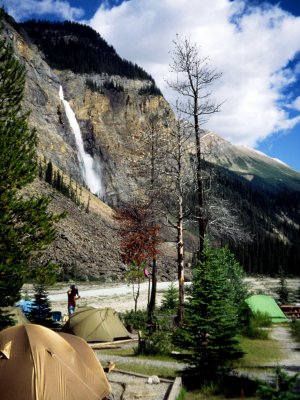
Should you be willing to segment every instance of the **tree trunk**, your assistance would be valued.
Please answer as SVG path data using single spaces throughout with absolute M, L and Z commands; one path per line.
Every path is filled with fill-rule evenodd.
M 196 145 L 197 166 L 196 169 L 197 188 L 198 202 L 198 210 L 197 214 L 198 222 L 199 242 L 198 257 L 198 261 L 203 261 L 204 240 L 205 230 L 206 229 L 203 215 L 204 199 L 203 187 L 202 174 L 202 169 L 201 148 L 200 133 L 198 116 L 196 110 L 198 109 L 198 105 L 197 98 L 195 98 L 195 102 L 194 107 L 195 111 L 194 116 L 194 126 Z
M 183 230 L 183 200 L 181 195 L 179 201 L 178 225 L 177 226 L 177 251 L 178 273 L 178 279 L 179 291 L 178 304 L 177 319 L 178 325 L 181 325 L 184 317 L 184 253 Z
M 157 268 L 156 259 L 153 259 L 152 270 L 152 280 L 151 293 L 150 300 L 148 308 L 148 322 L 150 331 L 155 330 L 154 317 L 154 313 L 156 301 L 157 278 Z

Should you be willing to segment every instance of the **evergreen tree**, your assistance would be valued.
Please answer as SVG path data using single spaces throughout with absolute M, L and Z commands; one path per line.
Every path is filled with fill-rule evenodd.
M 37 324 L 51 328 L 56 326 L 56 323 L 52 320 L 51 305 L 48 297 L 47 286 L 53 285 L 56 280 L 56 273 L 57 267 L 55 264 L 49 263 L 46 265 L 37 265 L 32 271 L 30 278 L 35 282 L 34 285 L 35 292 L 34 299 L 31 310 L 27 315 L 28 319 L 33 323 Z
M 34 286 L 35 292 L 34 299 L 31 310 L 27 315 L 27 318 L 33 323 L 48 327 L 53 327 L 55 324 L 52 319 L 51 308 L 50 302 L 48 298 L 48 293 L 46 289 L 46 284 L 35 284 Z
M 281 268 L 279 276 L 279 285 L 277 289 L 278 301 L 281 304 L 288 304 L 289 300 L 289 290 L 287 284 L 286 278 L 285 277 L 284 272 Z
M 53 181 L 53 166 L 51 160 L 50 160 L 47 165 L 45 175 L 45 181 L 51 185 L 52 185 Z
M 61 218 L 48 212 L 49 199 L 42 197 L 38 198 L 22 196 L 19 190 L 23 188 L 37 177 L 36 132 L 27 126 L 27 114 L 22 113 L 21 106 L 25 83 L 25 68 L 14 56 L 12 47 L 7 44 L 5 40 L 0 38 L 0 146 L 1 150 L 0 165 L 0 307 L 13 305 L 20 297 L 20 291 L 29 269 L 30 260 L 38 257 L 40 251 L 55 238 L 55 233 L 53 222 Z
M 166 311 L 174 313 L 176 313 L 178 306 L 178 291 L 174 283 L 172 282 L 169 286 L 166 292 L 165 291 L 162 297 L 161 306 L 161 308 L 160 306 L 161 311 Z
M 284 371 L 280 367 L 276 367 L 276 380 L 275 385 L 271 385 L 267 383 L 260 383 L 257 393 L 260 399 L 265 400 L 295 400 L 299 399 L 299 394 L 296 393 L 297 381 L 299 374 L 295 374 L 291 376 Z
M 184 344 L 190 353 L 185 361 L 189 364 L 187 371 L 190 375 L 195 375 L 199 378 L 199 382 L 206 383 L 217 379 L 230 369 L 233 360 L 240 358 L 244 354 L 240 351 L 236 337 L 238 330 L 238 325 L 237 305 L 235 304 L 234 287 L 228 278 L 228 271 L 226 267 L 226 252 L 218 249 L 211 249 L 206 245 L 204 249 L 204 259 L 194 271 L 193 280 L 186 306 L 186 317 L 185 324 L 182 330 L 186 339 Z

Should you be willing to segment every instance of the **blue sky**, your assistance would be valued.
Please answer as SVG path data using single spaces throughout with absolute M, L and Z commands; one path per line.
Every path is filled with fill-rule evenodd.
M 168 101 L 173 104 L 177 95 L 169 90 L 165 82 L 170 77 L 169 66 L 171 59 L 172 42 L 178 34 L 184 37 L 188 37 L 199 45 L 201 55 L 210 57 L 211 66 L 222 73 L 222 77 L 213 88 L 213 95 L 217 101 L 224 102 L 221 112 L 211 118 L 205 127 L 215 132 L 232 143 L 255 148 L 272 157 L 279 159 L 300 172 L 300 0 L 126 0 L 0 0 L 0 4 L 18 21 L 33 18 L 60 20 L 68 19 L 88 24 L 100 33 L 109 44 L 113 45 L 121 56 L 140 65 L 153 76 Z

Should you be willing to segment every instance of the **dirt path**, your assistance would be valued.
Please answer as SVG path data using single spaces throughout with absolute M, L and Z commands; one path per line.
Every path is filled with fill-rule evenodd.
M 273 366 L 280 366 L 286 370 L 296 372 L 300 372 L 300 343 L 296 342 L 291 334 L 290 328 L 288 326 L 274 325 L 272 329 L 270 334 L 270 338 L 275 340 L 279 342 L 280 347 L 282 350 L 284 358 L 280 360 L 273 364 Z

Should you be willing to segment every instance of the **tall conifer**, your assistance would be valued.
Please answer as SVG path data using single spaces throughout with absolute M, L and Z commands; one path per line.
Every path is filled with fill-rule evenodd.
M 20 194 L 20 190 L 37 177 L 37 166 L 36 145 L 37 139 L 35 130 L 29 128 L 27 122 L 27 114 L 22 112 L 21 107 L 25 84 L 25 68 L 14 56 L 13 49 L 4 38 L 0 38 L 0 146 L 1 152 L 0 161 L 0 307 L 13 305 L 20 297 L 20 291 L 29 270 L 31 262 L 38 259 L 40 252 L 55 238 L 55 232 L 53 224 L 59 217 L 48 212 L 49 199 L 42 197 L 37 198 L 31 197 L 26 197 Z
M 237 276 L 232 280 L 233 276 L 231 272 L 232 266 L 227 264 L 233 260 L 229 260 L 227 252 L 220 249 L 213 249 L 206 245 L 204 249 L 204 259 L 193 271 L 194 275 L 186 306 L 186 316 L 185 325 L 182 329 L 187 339 L 184 345 L 189 351 L 189 355 L 186 360 L 189 365 L 187 370 L 190 377 L 196 375 L 201 383 L 205 383 L 219 379 L 225 373 L 229 371 L 233 360 L 240 358 L 243 354 L 239 348 L 236 336 L 239 330 L 239 320 L 238 315 L 239 303 L 244 299 L 236 297 L 235 291 Z

